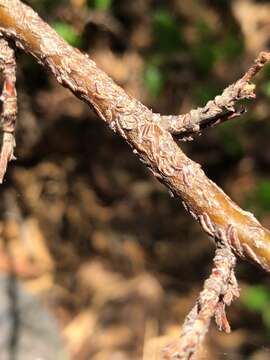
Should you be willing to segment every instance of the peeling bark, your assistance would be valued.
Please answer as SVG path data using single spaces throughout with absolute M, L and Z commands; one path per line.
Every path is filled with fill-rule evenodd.
M 135 99 L 131 97 L 101 70 L 97 68 L 96 64 L 86 55 L 69 45 L 29 7 L 18 0 L 0 0 L 0 32 L 6 37 L 15 41 L 16 46 L 31 54 L 56 77 L 57 81 L 69 89 L 78 97 L 94 108 L 97 113 L 112 129 L 126 140 L 133 150 L 158 179 L 168 187 L 172 193 L 183 201 L 186 208 L 201 225 L 203 229 L 209 234 L 220 240 L 226 238 L 235 254 L 255 263 L 265 270 L 270 272 L 270 232 L 261 225 L 252 214 L 243 210 L 232 201 L 216 184 L 209 180 L 199 165 L 187 157 L 175 141 L 169 131 L 161 125 L 161 118 L 159 114 L 154 114 L 145 106 Z M 253 74 L 254 66 L 247 74 Z

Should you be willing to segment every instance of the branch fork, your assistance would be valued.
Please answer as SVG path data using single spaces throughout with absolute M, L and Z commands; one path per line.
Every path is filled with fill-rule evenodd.
M 195 359 L 197 351 L 209 327 L 210 319 L 214 317 L 220 330 L 229 332 L 230 328 L 225 313 L 225 308 L 239 293 L 234 271 L 236 256 L 249 260 L 270 273 L 270 232 L 260 224 L 253 214 L 243 210 L 237 205 L 214 183 L 207 177 L 199 165 L 186 156 L 174 139 L 184 140 L 192 138 L 204 129 L 238 117 L 246 111 L 237 106 L 242 100 L 255 98 L 255 87 L 251 82 L 255 76 L 270 59 L 270 53 L 262 52 L 244 76 L 224 90 L 222 94 L 207 103 L 204 107 L 192 110 L 188 114 L 163 116 L 154 113 L 138 101 L 130 96 L 101 70 L 96 65 L 90 58 L 69 45 L 29 7 L 18 0 L 0 0 L 0 32 L 5 39 L 0 39 L 0 69 L 4 75 L 2 120 L 3 139 L 0 160 L 0 181 L 2 181 L 8 163 L 14 156 L 14 133 L 17 108 L 15 81 L 15 62 L 14 53 L 6 41 L 12 39 L 18 47 L 34 56 L 37 60 L 52 73 L 60 84 L 68 88 L 80 99 L 87 103 L 110 128 L 124 138 L 140 159 L 160 181 L 166 185 L 170 193 L 179 198 L 188 212 L 199 222 L 204 232 L 216 239 L 217 247 L 212 271 L 195 305 L 187 317 L 179 339 L 163 351 L 163 359 Z

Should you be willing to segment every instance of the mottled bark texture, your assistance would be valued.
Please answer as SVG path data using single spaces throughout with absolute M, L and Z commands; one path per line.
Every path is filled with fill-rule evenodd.
M 270 271 L 270 232 L 261 225 L 252 214 L 241 209 L 214 183 L 209 180 L 199 165 L 187 157 L 175 141 L 172 135 L 185 139 L 199 132 L 206 127 L 215 125 L 242 114 L 242 110 L 237 110 L 237 105 L 240 100 L 254 98 L 254 85 L 249 82 L 270 58 L 269 53 L 261 53 L 255 63 L 240 80 L 226 88 L 223 93 L 205 106 L 180 116 L 162 116 L 153 113 L 145 106 L 127 94 L 118 86 L 86 55 L 69 45 L 47 24 L 41 20 L 33 10 L 18 0 L 0 0 L 0 34 L 18 47 L 31 54 L 56 77 L 59 83 L 68 88 L 78 97 L 90 105 L 112 130 L 124 138 L 132 149 L 159 180 L 167 186 L 172 194 L 180 199 L 188 212 L 199 222 L 206 233 L 215 238 L 217 249 L 212 272 L 204 287 L 195 306 L 185 321 L 181 337 L 164 351 L 164 358 L 192 359 L 207 330 L 213 315 L 220 329 L 229 332 L 230 328 L 225 315 L 225 305 L 229 305 L 234 296 L 238 296 L 238 290 L 234 273 L 235 255 L 252 261 L 266 271 Z M 13 155 L 13 136 L 16 112 L 15 68 L 14 53 L 3 38 L 0 42 L 0 68 L 4 76 L 2 119 L 3 143 L 0 168 L 0 181 L 4 173 L 7 163 Z
M 15 159 L 14 153 L 15 143 L 14 133 L 17 111 L 17 97 L 15 85 L 16 79 L 16 64 L 14 50 L 11 48 L 6 40 L 0 37 L 0 71 L 3 77 L 3 86 L 2 93 L 0 100 L 2 104 L 1 123 L 1 128 L 2 136 L 1 140 L 0 165 L 0 183 L 2 183 L 7 167 L 8 162 Z
M 225 306 L 230 305 L 234 297 L 239 297 L 239 291 L 234 272 L 234 268 L 236 263 L 236 259 L 230 248 L 224 244 L 220 244 L 217 248 L 214 260 L 214 265 L 210 277 L 205 281 L 203 290 L 200 294 L 198 299 L 195 305 L 187 316 L 182 328 L 181 336 L 173 342 L 163 349 L 163 360 L 176 359 L 195 359 L 197 351 L 203 340 L 208 329 L 212 317 L 215 316 L 216 322 L 220 330 L 230 333 L 230 326 L 227 320 L 225 312 Z
M 68 88 L 79 98 L 83 100 L 93 107 L 97 113 L 112 129 L 126 140 L 133 150 L 158 179 L 167 186 L 174 195 L 180 198 L 188 212 L 199 222 L 206 233 L 218 239 L 226 239 L 236 255 L 252 261 L 267 271 L 270 271 L 270 232 L 261 225 L 252 214 L 243 210 L 232 201 L 216 184 L 209 180 L 199 165 L 188 158 L 174 140 L 171 134 L 162 124 L 162 116 L 153 113 L 145 106 L 135 99 L 129 96 L 123 89 L 118 86 L 87 56 L 69 45 L 29 7 L 18 0 L 0 0 L 0 30 L 4 36 L 15 41 L 16 45 L 34 56 L 37 60 L 54 74 L 59 83 Z M 269 59 L 269 54 L 264 53 L 255 67 L 253 67 L 237 85 L 239 92 L 249 97 L 253 96 L 253 87 L 249 82 L 256 69 Z M 235 94 L 232 90 L 233 95 L 229 103 L 229 111 L 233 113 L 234 109 L 234 103 L 242 96 Z M 219 103 L 222 109 L 227 100 L 223 101 L 221 96 Z

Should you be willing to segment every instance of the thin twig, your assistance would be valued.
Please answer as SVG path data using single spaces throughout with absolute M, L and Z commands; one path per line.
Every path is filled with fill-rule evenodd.
M 215 99 L 210 101 L 203 107 L 192 110 L 188 113 L 178 116 L 160 116 L 160 122 L 162 127 L 171 133 L 177 136 L 178 139 L 192 139 L 193 135 L 200 133 L 203 129 L 217 125 L 225 121 L 238 117 L 246 111 L 243 108 L 237 109 L 239 102 L 246 99 L 252 99 L 256 96 L 254 92 L 255 86 L 250 83 L 253 78 L 270 59 L 270 53 L 262 52 L 255 61 L 254 63 L 241 79 L 226 88 L 221 95 L 215 97 Z
M 230 248 L 227 244 L 222 244 L 217 248 L 214 260 L 214 265 L 210 277 L 205 281 L 203 290 L 200 294 L 195 305 L 187 316 L 182 328 L 180 337 L 163 349 L 162 359 L 175 359 L 188 360 L 195 359 L 199 348 L 209 328 L 211 318 L 214 316 L 219 329 L 229 333 L 230 331 L 230 326 L 227 320 L 225 312 L 225 305 L 230 305 L 233 298 L 239 296 L 238 286 L 234 274 L 234 270 L 236 259 Z
M 15 140 L 14 133 L 16 121 L 17 111 L 17 97 L 15 84 L 16 80 L 16 63 L 14 50 L 11 48 L 6 40 L 0 37 L 0 70 L 3 76 L 3 87 L 2 94 L 0 98 L 2 104 L 1 123 L 2 139 L 2 143 L 0 157 L 0 183 L 2 183 L 5 174 L 7 169 L 8 162 L 15 159 L 14 152 L 15 144 Z

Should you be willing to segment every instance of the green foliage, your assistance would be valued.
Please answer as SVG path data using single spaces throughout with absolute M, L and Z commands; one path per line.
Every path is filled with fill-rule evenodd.
M 151 96 L 154 98 L 158 97 L 160 94 L 164 85 L 165 80 L 163 75 L 159 66 L 154 64 L 148 64 L 145 69 L 144 78 L 145 85 Z
M 247 308 L 252 311 L 259 311 L 259 312 L 268 305 L 270 305 L 270 293 L 266 287 L 259 285 L 255 286 L 251 286 L 249 287 L 243 292 L 242 297 L 242 301 L 246 308 Z
M 201 43 L 195 45 L 191 50 L 191 54 L 195 65 L 197 70 L 199 70 L 201 73 L 206 74 L 210 72 L 214 66 L 217 59 L 217 58 L 214 46 L 211 43 L 207 42 L 199 42 Z
M 198 106 L 203 106 L 210 100 L 214 99 L 216 95 L 217 95 L 220 93 L 220 89 L 217 88 L 208 84 L 206 85 L 200 86 L 200 85 L 195 87 L 193 91 L 193 98 Z
M 270 81 L 266 81 L 262 86 L 262 89 L 264 93 L 267 97 L 270 97 Z
M 227 61 L 234 60 L 242 54 L 244 50 L 244 44 L 241 37 L 237 37 L 235 33 L 235 32 L 231 33 L 227 33 L 224 37 L 221 42 L 217 44 L 216 49 L 217 57 L 225 59 Z
M 144 82 L 147 89 L 152 98 L 157 98 L 162 91 L 166 80 L 166 76 L 161 68 L 166 64 L 168 54 L 178 51 L 182 48 L 183 44 L 179 22 L 168 10 L 160 9 L 152 14 L 152 29 L 154 41 L 154 46 L 146 61 L 144 76 Z
M 265 65 L 263 69 L 263 72 L 265 76 L 269 78 L 270 76 L 270 64 L 269 63 Z
M 56 22 L 52 24 L 52 26 L 60 36 L 64 38 L 69 44 L 76 47 L 80 47 L 81 43 L 81 38 L 79 34 L 74 27 L 68 24 L 61 22 Z
M 254 190 L 250 192 L 246 195 L 246 200 L 245 204 L 247 208 L 248 208 L 253 212 L 255 211 L 258 218 L 262 216 L 266 213 L 270 211 L 270 181 L 264 180 L 265 179 L 258 181 Z
M 88 0 L 87 3 L 88 7 L 95 9 L 106 11 L 110 9 L 112 5 L 112 0 Z
M 205 41 L 203 40 L 208 40 L 211 34 L 211 31 L 207 22 L 203 21 L 198 21 L 195 25 L 196 31 L 200 39 L 200 40 Z
M 230 122 L 225 122 L 221 127 L 220 125 L 219 131 L 221 142 L 224 152 L 229 156 L 235 158 L 235 157 L 239 157 L 243 155 L 243 148 L 240 140 L 238 134 L 237 136 L 235 126 L 236 124 L 232 121 L 228 121 Z
M 270 331 L 270 292 L 268 288 L 265 286 L 259 285 L 257 286 L 252 286 L 248 287 L 245 291 L 243 291 L 241 299 L 243 305 L 249 310 L 261 314 L 264 324 L 268 331 Z
M 191 49 L 191 55 L 196 67 L 201 73 L 206 74 L 210 72 L 216 64 L 217 60 L 222 59 L 226 61 L 230 61 L 233 60 L 242 54 L 244 49 L 242 38 L 235 36 L 235 32 L 229 32 L 225 34 L 222 38 L 214 38 L 209 28 L 208 24 L 203 21 L 199 21 L 195 27 L 197 34 L 197 41 L 193 45 Z
M 215 63 L 216 59 L 215 45 L 211 39 L 211 33 L 209 27 L 207 23 L 203 21 L 199 21 L 195 26 L 196 31 L 197 35 L 197 39 L 191 48 L 190 51 L 194 64 L 197 70 L 203 73 L 208 73 L 213 67 Z
M 268 303 L 268 305 L 264 310 L 262 315 L 263 317 L 263 321 L 265 325 L 269 332 L 270 332 L 270 303 Z
M 179 24 L 175 17 L 169 12 L 165 10 L 157 10 L 153 15 L 153 22 L 152 24 L 156 50 L 163 52 L 172 52 L 178 50 L 182 45 L 182 40 L 180 28 Z
M 260 207 L 265 211 L 269 211 L 270 209 L 270 182 L 268 181 L 261 181 L 257 186 L 257 188 L 255 192 L 256 199 L 259 203 Z

